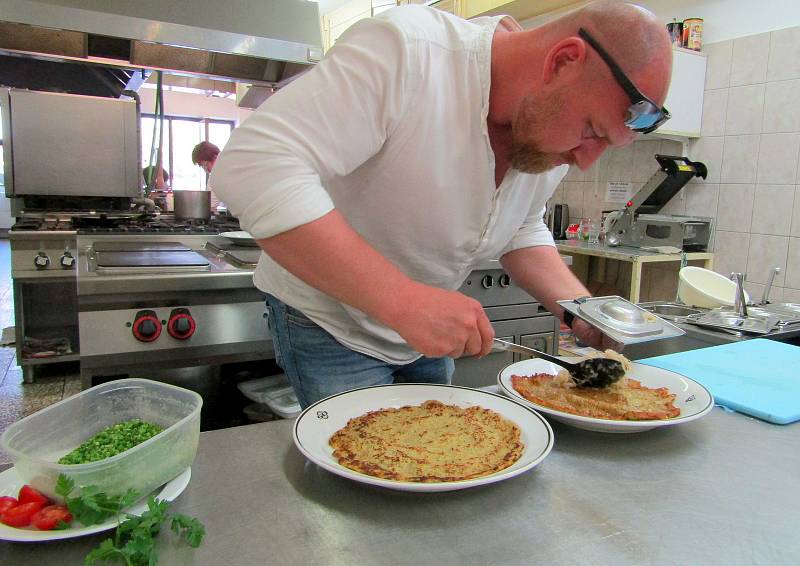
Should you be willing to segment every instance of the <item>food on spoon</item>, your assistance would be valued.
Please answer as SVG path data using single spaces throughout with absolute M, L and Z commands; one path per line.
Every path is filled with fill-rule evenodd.
M 352 419 L 329 439 L 335 459 L 343 466 L 371 476 L 399 481 L 420 482 L 450 482 L 486 476 L 507 468 L 519 459 L 524 449 L 519 427 L 496 412 L 477 406 L 465 408 L 430 400 L 418 405 L 381 409 Z
M 157 425 L 145 422 L 137 419 L 133 419 L 116 424 L 101 431 L 73 450 L 58 460 L 59 464 L 75 465 L 102 460 L 116 455 L 128 450 L 160 433 L 164 429 Z
M 678 417 L 681 410 L 673 405 L 676 395 L 669 392 L 667 388 L 648 388 L 635 379 L 626 377 L 603 388 L 578 387 L 566 371 L 562 370 L 558 375 L 541 373 L 529 376 L 511 375 L 512 387 L 527 400 L 549 408 L 573 414 L 589 417 L 616 420 L 659 420 Z M 624 356 L 612 350 L 607 350 L 603 353 L 593 356 L 620 361 L 627 375 L 632 366 L 630 361 Z

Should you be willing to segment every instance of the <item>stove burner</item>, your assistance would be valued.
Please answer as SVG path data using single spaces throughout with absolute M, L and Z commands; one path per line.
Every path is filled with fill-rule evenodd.
M 132 214 L 110 214 L 106 213 L 75 215 L 53 213 L 42 216 L 21 217 L 11 229 L 15 231 L 76 231 L 80 234 L 173 234 L 196 235 L 215 235 L 224 232 L 240 230 L 238 222 L 234 217 L 216 216 L 207 221 L 192 221 L 176 220 L 172 215 Z

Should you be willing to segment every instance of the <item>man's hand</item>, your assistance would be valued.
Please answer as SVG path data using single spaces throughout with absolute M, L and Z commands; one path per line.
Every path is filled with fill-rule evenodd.
M 458 358 L 462 356 L 485 356 L 491 351 L 494 335 L 494 331 L 480 303 L 458 292 L 444 290 L 416 283 L 411 286 L 403 301 L 405 307 L 389 324 L 417 351 L 429 357 L 448 356 L 452 358 Z
M 596 328 L 593 327 L 583 320 L 575 317 L 572 324 L 573 333 L 581 342 L 601 351 L 608 349 L 620 351 L 622 344 L 615 342 Z

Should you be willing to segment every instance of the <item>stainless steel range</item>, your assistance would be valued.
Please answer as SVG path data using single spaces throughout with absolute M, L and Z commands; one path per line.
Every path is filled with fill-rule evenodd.
M 82 349 L 79 326 L 78 281 L 93 275 L 79 275 L 79 244 L 88 249 L 96 239 L 113 248 L 115 242 L 124 242 L 126 246 L 133 247 L 153 241 L 181 242 L 188 237 L 187 249 L 200 248 L 219 233 L 238 229 L 238 221 L 228 216 L 216 216 L 206 223 L 178 222 L 170 215 L 75 212 L 47 213 L 25 213 L 10 230 L 17 338 L 17 359 L 23 369 L 25 381 L 33 381 L 37 368 L 44 364 L 79 360 Z M 155 270 L 179 279 L 182 271 L 194 269 L 203 272 L 217 273 L 221 270 L 196 266 L 162 266 L 144 266 L 149 278 Z M 103 266 L 102 254 L 99 272 L 109 281 L 116 280 L 111 276 L 132 275 L 135 268 L 120 266 Z M 148 294 L 158 293 L 160 282 L 152 279 L 147 285 L 140 286 L 139 290 L 149 289 Z M 252 289 L 249 271 L 240 276 L 243 287 Z M 232 272 L 242 271 L 221 261 Z M 107 259 L 118 256 L 105 251 Z M 93 288 L 90 282 L 82 287 Z
M 213 234 L 174 231 L 161 233 L 129 234 L 78 234 L 77 292 L 81 371 L 84 386 L 89 386 L 96 376 L 124 375 L 151 376 L 156 371 L 178 368 L 220 366 L 229 363 L 273 358 L 273 353 L 265 319 L 264 295 L 253 286 L 251 273 L 258 255 L 251 254 L 252 263 L 234 263 L 230 254 L 206 244 L 223 239 Z M 241 250 L 260 253 L 258 249 Z

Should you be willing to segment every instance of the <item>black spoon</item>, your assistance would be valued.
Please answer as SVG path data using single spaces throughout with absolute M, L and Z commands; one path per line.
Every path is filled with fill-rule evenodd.
M 625 371 L 620 361 L 604 358 L 590 358 L 577 363 L 566 362 L 562 359 L 537 350 L 495 338 L 494 342 L 500 345 L 503 349 L 512 351 L 554 363 L 566 369 L 569 373 L 574 383 L 580 387 L 603 388 L 616 382 L 623 377 Z

